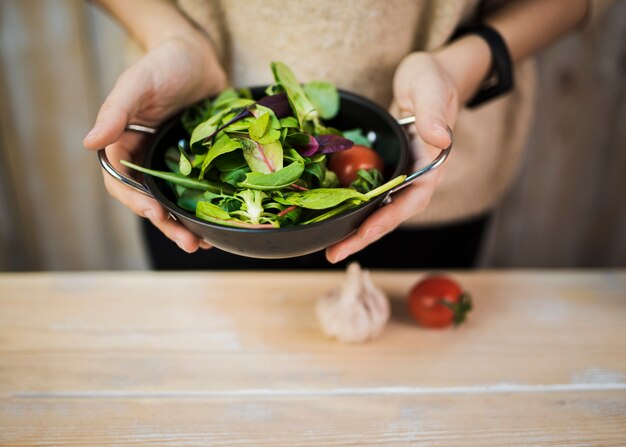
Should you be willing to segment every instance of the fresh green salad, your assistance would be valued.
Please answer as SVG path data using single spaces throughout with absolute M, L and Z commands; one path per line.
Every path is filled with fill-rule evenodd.
M 344 185 L 339 178 L 344 173 L 334 172 L 327 167 L 328 158 L 357 148 L 353 145 L 372 147 L 361 129 L 341 130 L 326 126 L 322 120 L 332 119 L 338 112 L 341 105 L 336 87 L 329 82 L 315 81 L 301 85 L 291 70 L 283 63 L 275 62 L 270 65 L 276 83 L 267 88 L 265 97 L 256 102 L 248 89 L 228 89 L 212 100 L 206 100 L 186 110 L 181 119 L 188 136 L 165 152 L 165 163 L 170 171 L 155 171 L 122 160 L 123 165 L 167 181 L 175 194 L 178 206 L 209 222 L 223 225 L 250 228 L 278 228 L 319 222 L 356 207 L 401 183 L 406 176 L 399 176 L 383 184 L 381 171 L 375 167 L 356 170 L 355 179 Z

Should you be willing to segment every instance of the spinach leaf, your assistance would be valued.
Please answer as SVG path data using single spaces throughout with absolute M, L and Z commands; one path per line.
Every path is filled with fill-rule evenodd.
M 255 141 L 259 141 L 266 133 L 269 129 L 270 121 L 270 115 L 268 114 L 261 115 L 252 122 L 249 127 L 249 132 L 250 138 Z
M 383 181 L 383 177 L 381 173 L 378 169 L 373 168 L 368 170 L 362 169 L 357 170 L 357 179 L 353 181 L 350 185 L 350 187 L 357 190 L 362 193 L 366 193 L 382 185 Z
M 253 172 L 259 172 L 268 174 L 280 170 L 283 166 L 283 154 L 282 145 L 277 141 L 267 144 L 261 144 L 250 139 L 242 138 L 240 140 L 242 144 L 244 158 Z
M 379 195 L 397 186 L 403 182 L 408 177 L 405 175 L 400 175 L 380 186 L 366 193 L 365 196 L 370 199 Z
M 281 197 L 274 198 L 278 203 L 282 203 L 288 205 L 296 205 L 303 208 L 321 210 L 331 208 L 349 199 L 357 199 L 360 201 L 367 201 L 368 197 L 355 190 L 347 188 L 318 188 L 302 192 L 297 192 L 285 194 Z
M 247 163 L 241 151 L 234 151 L 222 155 L 218 157 L 213 161 L 213 165 L 221 172 L 226 172 L 241 168 L 245 166 L 247 169 Z
M 303 163 L 305 163 L 307 159 L 303 158 L 296 150 L 292 148 L 288 148 L 286 152 L 284 152 L 284 159 L 288 161 L 294 162 L 295 161 Z
M 220 175 L 220 180 L 225 183 L 227 183 L 235 187 L 237 187 L 239 183 L 244 181 L 247 175 L 250 171 L 249 167 L 246 165 L 242 167 L 234 170 L 223 172 Z
M 242 145 L 240 141 L 230 138 L 227 134 L 222 134 L 222 136 L 210 147 L 204 160 L 202 164 L 200 173 L 199 178 L 202 179 L 206 170 L 214 159 L 219 156 L 233 151 L 242 148 Z
M 297 129 L 299 128 L 299 124 L 297 119 L 296 118 L 292 116 L 287 116 L 289 117 L 281 118 L 279 121 L 281 127 L 284 128 L 292 128 Z
M 291 69 L 281 62 L 272 62 L 271 67 L 276 82 L 280 84 L 287 94 L 290 103 L 302 128 L 305 121 L 318 118 L 318 113 L 313 104 L 306 95 L 301 85 L 297 80 Z
M 295 162 L 275 172 L 268 174 L 257 172 L 251 172 L 247 174 L 245 180 L 238 184 L 239 187 L 261 190 L 273 190 L 287 187 L 299 179 L 304 170 L 304 164 L 299 162 Z
M 338 92 L 334 85 L 325 81 L 313 81 L 304 85 L 304 91 L 316 109 L 322 119 L 331 119 L 335 117 L 339 110 L 340 100 Z
M 347 139 L 352 141 L 356 145 L 360 145 L 372 148 L 372 143 L 363 133 L 362 129 L 357 128 L 357 129 L 348 130 L 343 132 L 343 136 Z
M 285 140 L 286 144 L 292 146 L 301 156 L 305 157 L 309 157 L 316 153 L 320 147 L 319 143 L 316 138 L 311 135 L 304 133 L 297 132 L 288 134 Z
M 305 225 L 322 221 L 343 213 L 351 209 L 358 207 L 363 202 L 356 200 L 349 200 L 342 204 L 335 207 L 324 213 L 314 217 L 306 221 L 298 223 L 301 225 Z
M 187 158 L 185 154 L 185 150 L 182 142 L 185 140 L 181 140 L 178 144 L 178 148 L 180 153 L 179 158 L 179 173 L 185 176 L 189 176 L 192 170 L 192 166 L 190 162 Z
M 181 117 L 181 122 L 187 133 L 191 135 L 194 129 L 201 123 L 205 121 L 209 118 L 212 107 L 212 101 L 209 99 L 205 99 L 191 106 L 184 111 Z
M 189 210 L 187 211 L 195 212 L 198 202 L 203 201 L 211 201 L 217 198 L 224 197 L 218 194 L 215 194 L 209 191 L 203 191 L 183 188 L 183 190 L 178 196 L 177 201 L 177 205 L 184 209 Z
M 278 140 L 281 135 L 281 129 L 279 120 L 271 109 L 258 104 L 250 108 L 252 114 L 258 119 L 253 123 L 255 127 L 253 130 L 252 123 L 249 131 L 251 138 L 261 144 L 268 144 Z M 267 120 L 267 125 L 265 124 L 265 120 Z
M 197 217 L 206 218 L 210 218 L 222 220 L 230 220 L 231 218 L 229 213 L 218 206 L 211 203 L 207 201 L 199 201 L 196 208 L 196 213 Z
M 310 162 L 305 165 L 305 171 L 315 177 L 320 183 L 324 180 L 326 172 L 325 162 Z
M 320 187 L 325 188 L 334 188 L 339 187 L 340 183 L 337 176 L 334 172 L 329 169 L 326 169 L 325 174 L 323 179 L 320 183 Z
M 189 178 L 180 174 L 170 172 L 153 170 L 139 166 L 125 160 L 120 160 L 120 163 L 128 167 L 136 170 L 145 174 L 148 174 L 153 176 L 190 189 L 195 189 L 213 192 L 217 194 L 233 194 L 233 189 L 228 185 L 211 183 L 205 180 L 198 180 Z
M 193 148 L 199 143 L 213 136 L 218 127 L 219 123 L 224 115 L 228 112 L 228 110 L 224 110 L 212 116 L 207 120 L 199 125 L 194 129 L 190 139 L 190 146 Z

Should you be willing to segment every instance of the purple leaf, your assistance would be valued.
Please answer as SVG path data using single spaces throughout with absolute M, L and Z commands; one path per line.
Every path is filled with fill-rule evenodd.
M 282 118 L 293 114 L 286 94 L 284 92 L 265 97 L 245 109 L 229 121 L 216 129 L 216 130 L 202 141 L 207 142 L 220 131 L 232 124 L 240 120 L 253 115 L 251 111 L 255 104 L 259 104 L 272 110 L 277 118 Z
M 296 133 L 298 134 L 293 134 L 288 137 L 288 141 L 301 156 L 305 157 L 309 157 L 316 153 L 320 145 L 316 139 L 312 136 L 307 134 L 301 133 Z
M 319 144 L 319 148 L 318 152 L 322 154 L 327 154 L 346 150 L 351 148 L 355 144 L 351 141 L 341 136 L 332 134 L 319 135 L 321 136 L 316 137 L 317 141 Z
M 256 103 L 272 110 L 277 118 L 283 118 L 293 114 L 291 107 L 288 100 L 287 94 L 283 92 L 262 98 Z

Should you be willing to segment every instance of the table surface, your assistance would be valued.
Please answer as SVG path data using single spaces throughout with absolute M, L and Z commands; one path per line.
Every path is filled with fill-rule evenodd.
M 454 275 L 474 296 L 475 308 L 465 326 L 443 331 L 419 329 L 404 311 L 407 292 L 422 272 L 376 272 L 372 278 L 392 299 L 392 318 L 379 340 L 361 345 L 344 345 L 322 336 L 314 312 L 315 299 L 341 282 L 343 273 L 232 273 L 153 273 L 149 272 L 0 274 L 0 445 L 141 445 L 394 446 L 484 445 L 495 446 L 626 446 L 626 271 L 567 271 L 551 272 L 522 271 L 458 273 Z

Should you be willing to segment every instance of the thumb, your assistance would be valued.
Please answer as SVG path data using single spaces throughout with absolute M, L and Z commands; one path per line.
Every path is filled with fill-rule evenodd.
M 447 148 L 452 143 L 448 127 L 454 124 L 448 121 L 446 111 L 447 107 L 446 100 L 446 95 L 441 95 L 441 89 L 421 89 L 413 98 L 415 117 L 415 124 L 417 132 L 421 139 L 426 143 L 441 149 Z M 452 103 L 455 98 L 451 98 Z
M 119 77 L 113 89 L 104 102 L 100 109 L 96 119 L 96 123 L 83 140 L 84 146 L 89 149 L 100 149 L 113 143 L 119 139 L 129 121 L 137 112 L 140 108 L 142 98 L 150 88 L 149 78 L 132 67 Z

